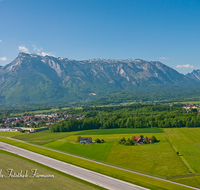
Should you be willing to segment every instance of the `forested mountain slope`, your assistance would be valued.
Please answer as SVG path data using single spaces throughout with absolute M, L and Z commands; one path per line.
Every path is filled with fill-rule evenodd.
M 93 100 L 92 99 L 103 96 L 109 92 L 125 90 L 135 90 L 139 89 L 165 87 L 175 86 L 179 87 L 188 86 L 198 86 L 200 83 L 181 74 L 169 67 L 168 67 L 160 62 L 155 61 L 146 61 L 138 59 L 133 60 L 131 59 L 124 60 L 102 59 L 94 59 L 81 61 L 71 60 L 64 58 L 57 58 L 50 56 L 41 56 L 34 54 L 20 53 L 16 59 L 9 64 L 0 68 L 0 100 L 2 104 L 12 104 L 18 102 L 47 103 L 64 102 L 66 103 Z

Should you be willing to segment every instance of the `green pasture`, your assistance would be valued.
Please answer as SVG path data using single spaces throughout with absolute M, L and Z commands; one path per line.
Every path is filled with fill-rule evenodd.
M 51 108 L 53 109 L 45 110 L 37 110 L 33 111 L 23 112 L 15 114 L 10 114 L 10 116 L 18 116 L 26 114 L 31 114 L 29 115 L 36 114 L 51 113 L 56 112 L 61 110 L 59 109 L 60 108 Z M 62 110 L 67 110 L 71 108 L 72 107 L 64 107 L 62 108 L 61 109 Z
M 46 130 L 44 131 L 33 133 L 21 133 L 19 134 L 18 132 L 19 135 L 14 136 L 14 138 L 20 140 L 35 144 L 41 145 L 54 141 L 58 140 L 63 138 L 74 134 L 78 132 L 67 132 L 53 133 L 49 130 Z
M 141 128 L 143 129 L 135 128 L 117 128 L 115 129 L 101 129 L 85 131 L 81 131 L 80 133 L 77 133 L 77 135 L 102 135 L 119 134 L 125 134 L 146 133 L 164 133 L 163 129 L 159 128 Z
M 37 173 L 45 175 L 54 175 L 54 178 L 17 178 L 1 178 L 0 183 L 0 188 L 3 189 L 28 190 L 26 189 L 33 190 L 37 189 L 48 190 L 67 190 L 82 189 L 86 190 L 103 189 L 95 186 L 83 181 L 67 175 L 63 174 L 52 169 L 41 165 L 10 153 L 0 150 L 0 169 L 2 169 L 2 173 L 1 174 L 8 176 L 7 169 L 13 169 L 13 172 L 19 172 L 22 170 L 24 174 L 27 169 L 29 174 L 27 175 L 32 176 L 31 169 L 37 169 Z
M 167 139 L 168 139 L 175 151 L 178 151 L 180 155 L 180 159 L 184 162 L 192 173 L 200 173 L 200 128 L 177 128 L 175 129 L 163 129 L 165 130 Z
M 42 132 L 25 134 L 14 136 L 14 138 L 37 144 L 60 151 L 99 161 L 136 171 L 152 175 L 165 177 L 182 176 L 181 179 L 185 176 L 192 174 L 196 174 L 200 173 L 200 128 L 171 128 L 159 129 L 155 128 L 145 129 L 130 129 L 125 128 L 121 129 L 106 129 L 57 133 L 52 133 L 49 131 L 44 131 Z M 150 137 L 154 135 L 160 142 L 152 144 L 143 145 L 125 146 L 117 144 L 117 139 L 124 137 L 127 139 L 133 136 L 138 136 L 142 135 Z M 97 138 L 104 139 L 106 142 L 102 144 L 95 144 L 87 145 L 76 143 L 77 136 L 90 137 L 94 140 Z M 191 181 L 196 180 L 199 185 L 195 185 L 200 187 L 200 183 L 197 177 L 187 177 L 189 183 L 193 183 Z M 178 150 L 179 155 L 175 154 Z M 179 179 L 173 179 L 178 181 Z
M 16 141 L 12 140 L 13 139 L 4 138 L 0 137 L 0 141 L 2 141 L 22 148 L 48 156 L 59 160 L 79 166 L 88 169 L 104 174 L 110 176 L 123 180 L 154 190 L 168 189 L 171 190 L 171 189 L 184 190 L 189 189 L 187 188 L 179 185 L 168 183 L 170 182 L 165 181 L 161 181 L 157 179 L 152 178 L 145 176 L 140 175 L 133 173 L 108 166 L 103 165 L 86 160 L 68 155 L 51 150 L 36 146 Z M 196 186 L 200 188 L 200 185 Z
M 173 102 L 175 103 L 179 103 L 184 104 L 188 103 L 189 104 L 200 104 L 200 101 L 193 101 L 191 102 Z
M 187 168 L 177 155 L 165 138 L 165 133 L 143 133 L 121 134 L 91 135 L 87 135 L 85 130 L 85 136 L 90 136 L 94 140 L 97 138 L 103 139 L 108 143 L 114 143 L 107 157 L 107 152 L 103 151 L 100 155 L 105 154 L 106 159 L 105 162 L 122 167 L 145 173 L 152 174 L 160 176 L 171 176 L 178 175 L 189 174 Z M 157 143 L 144 145 L 139 145 L 129 146 L 119 145 L 116 140 L 123 137 L 127 139 L 133 136 L 138 136 L 142 135 L 150 137 L 154 135 L 161 142 Z M 67 147 L 68 146 L 67 142 L 75 142 L 77 138 L 77 134 L 83 136 L 80 133 L 63 138 L 62 141 L 66 143 L 65 150 L 64 152 L 69 152 Z M 55 141 L 48 144 L 48 147 L 58 150 L 61 150 L 60 145 L 60 141 Z M 82 156 L 84 156 L 81 148 L 86 146 L 84 145 L 80 146 L 75 144 L 73 145 L 76 146 L 76 152 L 72 153 L 70 150 L 70 153 Z M 98 159 L 98 155 L 96 155 L 90 154 L 90 159 L 100 160 L 100 158 Z M 92 151 L 96 149 L 95 145 L 90 145 L 90 150 Z M 104 146 L 102 143 L 99 147 Z
M 78 136 L 87 137 L 91 137 L 93 141 L 94 140 L 98 138 L 101 139 L 103 139 L 107 142 L 112 142 L 116 141 L 121 138 L 125 137 L 127 140 L 127 138 L 131 138 L 133 136 L 137 136 L 144 135 L 144 137 L 148 136 L 149 137 L 153 136 L 154 134 L 156 137 L 160 135 L 160 134 L 156 133 L 157 134 L 151 133 L 144 133 L 140 132 L 142 133 L 134 133 L 128 134 L 130 133 L 126 134 L 127 133 L 123 134 L 114 134 L 98 135 L 90 135 L 86 133 L 85 135 L 79 134 L 81 133 L 76 133 L 73 135 L 68 136 L 62 139 L 63 140 L 67 141 L 74 142 L 76 141 Z M 162 135 L 162 132 L 161 134 Z
M 101 144 L 89 144 L 71 143 L 64 140 L 59 140 L 43 145 L 46 147 L 58 150 L 76 155 L 88 158 L 95 160 L 101 161 L 105 162 L 109 154 L 113 144 L 113 142 L 108 142 Z
M 126 128 L 120 129 L 107 129 L 69 132 L 57 133 L 53 133 L 49 131 L 44 131 L 36 133 L 30 133 L 28 134 L 15 136 L 14 138 L 29 142 L 35 144 L 72 154 L 80 156 L 87 158 L 104 162 L 122 167 L 136 171 L 161 176 L 174 176 L 178 175 L 189 174 L 189 172 L 187 168 L 168 142 L 165 137 L 166 135 L 163 129 L 155 128 L 144 129 Z M 142 135 L 150 137 L 154 135 L 160 142 L 155 144 L 141 145 L 128 146 L 120 145 L 117 142 L 118 139 L 124 137 L 127 139 L 133 136 L 138 136 Z M 107 142 L 100 144 L 92 144 L 88 145 L 77 143 L 76 144 L 77 136 L 88 137 L 92 137 L 93 142 L 97 138 L 103 139 Z
M 16 136 L 17 135 L 21 135 L 23 133 L 17 132 L 10 132 L 4 131 L 6 132 L 0 132 L 0 136 L 9 137 Z
M 168 176 L 174 176 L 178 175 L 189 174 L 189 172 L 185 166 L 181 161 L 174 151 L 171 148 L 169 144 L 165 141 L 163 136 L 158 136 L 158 139 L 160 139 L 159 143 L 143 145 L 128 146 L 120 145 L 115 142 L 106 161 L 108 163 L 112 164 L 131 169 L 135 171 L 139 171 L 144 173 L 156 175 L 165 177 Z

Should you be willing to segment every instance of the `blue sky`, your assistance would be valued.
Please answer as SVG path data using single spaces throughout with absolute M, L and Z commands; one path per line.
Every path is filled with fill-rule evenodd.
M 141 59 L 151 61 L 160 61 L 182 73 L 187 73 L 200 67 L 200 0 L 131 0 L 58 0 L 0 0 L 0 65 L 5 65 L 11 62 L 21 51 L 43 55 L 53 55 L 57 57 L 62 57 L 79 60 L 98 58 L 125 59 Z

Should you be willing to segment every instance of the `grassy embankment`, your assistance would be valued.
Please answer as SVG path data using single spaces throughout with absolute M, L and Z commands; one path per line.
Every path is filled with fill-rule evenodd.
M 2 169 L 2 174 L 6 176 L 8 176 L 7 169 L 13 169 L 13 172 L 20 172 L 22 169 L 23 173 L 23 175 L 27 169 L 28 171 L 28 175 L 32 177 L 31 169 L 37 169 L 37 173 L 44 175 L 54 175 L 54 178 L 2 178 L 1 177 L 0 184 L 1 189 L 6 189 L 25 190 L 29 189 L 30 190 L 40 189 L 47 190 L 53 190 L 57 189 L 61 190 L 68 190 L 81 189 L 85 190 L 104 189 L 81 180 L 75 178 L 66 174 L 64 174 L 55 170 L 42 165 L 37 163 L 13 154 L 0 150 L 0 169 Z
M 188 188 L 166 182 L 151 178 L 143 176 L 129 172 L 114 168 L 107 166 L 103 166 L 100 164 L 85 160 L 57 152 L 32 145 L 19 142 L 9 139 L 0 137 L 0 140 L 7 143 L 33 151 L 59 160 L 89 169 L 107 175 L 120 179 L 139 185 L 152 189 L 188 189 Z

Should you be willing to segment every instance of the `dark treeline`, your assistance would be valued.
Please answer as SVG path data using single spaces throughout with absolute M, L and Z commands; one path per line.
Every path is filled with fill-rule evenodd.
M 159 128 L 182 127 L 200 127 L 200 113 L 198 114 L 195 110 L 190 113 L 186 113 L 182 108 L 177 105 L 175 106 L 170 106 L 160 105 L 152 106 L 146 105 L 146 107 L 143 105 L 134 105 L 132 108 L 128 107 L 124 108 L 120 110 L 116 107 L 113 107 L 111 112 L 110 109 L 112 108 L 101 108 L 102 110 L 98 112 L 96 108 L 92 108 L 88 109 L 85 115 L 88 116 L 92 116 L 81 120 L 73 119 L 56 123 L 51 126 L 51 132 L 61 132 L 76 131 L 92 129 L 98 129 L 103 128 L 101 129 L 122 128 L 150 128 L 154 127 Z M 135 113 L 133 107 L 137 108 L 135 107 L 139 106 L 144 111 L 146 108 L 146 113 Z M 155 110 L 157 112 L 151 112 Z M 104 110 L 107 109 L 107 112 Z

